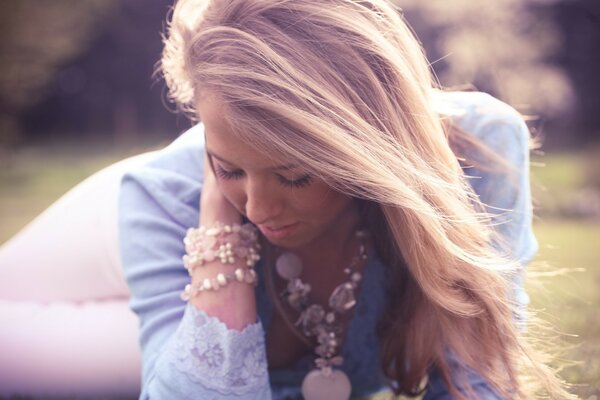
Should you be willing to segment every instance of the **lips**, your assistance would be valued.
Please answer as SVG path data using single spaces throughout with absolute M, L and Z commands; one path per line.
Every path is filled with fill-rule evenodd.
M 273 231 L 276 231 L 284 229 L 293 225 L 295 224 L 288 224 L 286 225 L 282 225 L 278 227 L 267 226 L 265 225 L 260 225 L 266 229 Z
M 292 224 L 284 225 L 277 227 L 271 227 L 264 225 L 258 225 L 258 227 L 263 234 L 268 238 L 273 239 L 281 239 L 289 236 L 298 224 L 297 222 Z

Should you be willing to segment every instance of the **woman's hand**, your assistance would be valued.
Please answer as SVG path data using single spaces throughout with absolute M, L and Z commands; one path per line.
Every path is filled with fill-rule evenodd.
M 217 221 L 227 224 L 237 223 L 241 223 L 241 215 L 229 201 L 225 197 L 219 189 L 215 175 L 211 166 L 208 154 L 204 154 L 204 180 L 200 202 L 200 224 L 207 226 L 213 225 Z
M 191 304 L 210 315 L 219 318 L 229 329 L 236 329 L 240 331 L 248 325 L 255 322 L 257 317 L 254 286 L 246 283 L 232 282 L 216 291 L 204 291 L 190 300 Z M 207 154 L 205 154 L 204 167 L 204 180 L 200 202 L 200 219 L 199 223 L 205 226 L 212 226 L 218 221 L 226 224 L 241 223 L 241 215 L 220 191 Z M 237 268 L 245 268 L 245 259 L 238 259 L 232 264 L 223 264 L 218 258 L 213 261 L 207 262 L 201 267 L 193 269 L 192 284 L 197 285 L 207 278 L 212 279 L 220 273 L 230 273 Z

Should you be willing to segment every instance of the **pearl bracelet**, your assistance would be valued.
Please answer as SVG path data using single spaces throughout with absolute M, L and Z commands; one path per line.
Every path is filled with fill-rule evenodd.
M 237 268 L 236 270 L 228 274 L 219 273 L 214 279 L 206 278 L 200 283 L 196 285 L 187 284 L 180 296 L 183 301 L 188 301 L 193 297 L 204 291 L 216 291 L 234 281 L 256 285 L 257 283 L 257 276 L 255 270 L 251 268 Z
M 218 258 L 223 264 L 233 264 L 236 258 L 245 258 L 245 263 L 247 267 L 252 268 L 260 258 L 258 253 L 260 249 L 256 228 L 252 224 L 248 223 L 243 225 L 237 224 L 227 225 L 217 221 L 213 226 L 209 227 L 203 226 L 188 229 L 184 242 L 187 255 L 183 255 L 183 262 L 185 267 L 191 276 L 196 267 L 204 265 L 205 262 L 211 262 Z

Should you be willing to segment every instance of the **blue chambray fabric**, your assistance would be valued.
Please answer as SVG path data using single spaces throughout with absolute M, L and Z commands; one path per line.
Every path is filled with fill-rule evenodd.
M 268 370 L 264 342 L 273 316 L 274 308 L 266 293 L 263 266 L 259 263 L 256 268 L 261 282 L 256 289 L 258 320 L 241 332 L 229 330 L 218 320 L 188 306 L 178 296 L 190 279 L 180 260 L 185 252 L 182 240 L 188 228 L 197 226 L 199 215 L 199 200 L 202 187 L 204 138 L 203 127 L 200 123 L 184 133 L 170 145 L 156 153 L 148 162 L 126 174 L 122 182 L 119 203 L 119 241 L 124 273 L 131 291 L 130 307 L 140 318 L 140 344 L 143 356 L 142 385 L 141 399 L 300 399 L 300 383 L 312 364 L 311 356 L 301 359 L 293 368 L 282 370 Z M 435 107 L 458 123 L 461 128 L 477 137 L 505 159 L 514 168 L 515 174 L 464 168 L 474 189 L 493 215 L 503 241 L 496 247 L 524 266 L 532 259 L 538 249 L 531 225 L 532 214 L 528 172 L 528 131 L 521 117 L 514 109 L 486 94 L 474 92 L 440 92 L 435 95 Z M 352 381 L 354 398 L 381 391 L 386 385 L 379 366 L 379 345 L 375 331 L 385 305 L 386 268 L 374 254 L 369 260 L 342 351 L 345 359 L 343 368 Z M 434 370 L 430 378 L 425 400 L 449 398 L 444 384 Z M 529 300 L 523 288 L 522 274 L 517 274 L 511 295 L 523 311 Z M 480 396 L 487 400 L 500 398 L 474 373 L 470 373 L 470 378 Z M 519 312 L 518 321 L 523 321 L 523 314 Z

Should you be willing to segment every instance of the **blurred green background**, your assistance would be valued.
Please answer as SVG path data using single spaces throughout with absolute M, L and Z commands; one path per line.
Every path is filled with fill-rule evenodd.
M 532 155 L 532 184 L 536 210 L 535 229 L 541 249 L 531 269 L 536 278 L 528 283 L 533 309 L 553 324 L 564 343 L 564 352 L 554 365 L 567 365 L 560 374 L 574 385 L 572 390 L 585 399 L 600 399 L 600 95 L 600 2 L 596 0 L 496 0 L 487 2 L 467 0 L 396 0 L 425 47 L 439 81 L 446 87 L 469 87 L 490 92 L 530 116 L 531 131 L 544 145 Z M 92 173 L 122 158 L 165 145 L 191 124 L 169 110 L 174 106 L 166 101 L 164 83 L 152 75 L 161 51 L 160 35 L 171 1 L 117 0 L 5 0 L 0 3 L 0 199 L 0 244 L 7 240 L 66 191 Z

